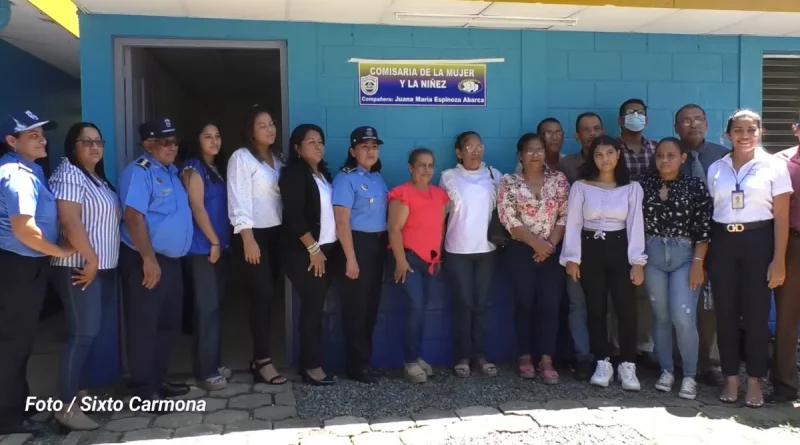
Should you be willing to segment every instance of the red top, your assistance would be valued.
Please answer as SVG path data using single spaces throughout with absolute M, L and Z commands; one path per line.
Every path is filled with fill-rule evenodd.
M 405 224 L 401 231 L 403 238 L 404 247 L 414 252 L 424 261 L 432 264 L 441 260 L 441 246 L 443 234 L 443 215 L 445 206 L 449 199 L 447 193 L 440 187 L 429 184 L 428 189 L 424 191 L 414 187 L 409 181 L 392 189 L 388 195 L 388 201 L 396 200 L 409 208 L 409 213 Z

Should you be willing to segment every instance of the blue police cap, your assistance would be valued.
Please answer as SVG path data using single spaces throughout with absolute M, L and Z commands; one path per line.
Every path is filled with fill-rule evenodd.
M 16 134 L 24 131 L 42 127 L 45 129 L 49 129 L 55 127 L 56 123 L 52 121 L 44 120 L 40 120 L 38 116 L 29 110 L 7 115 L 0 123 L 0 139 L 4 140 L 7 136 Z
M 372 127 L 366 126 L 356 128 L 351 134 L 350 139 L 352 145 L 355 145 L 359 143 L 368 141 L 373 139 L 379 145 L 383 144 L 383 141 L 379 138 L 376 130 Z
M 176 129 L 171 119 L 169 118 L 166 117 L 146 122 L 140 125 L 139 129 L 139 133 L 142 141 L 151 138 L 161 138 L 173 136 L 176 134 Z

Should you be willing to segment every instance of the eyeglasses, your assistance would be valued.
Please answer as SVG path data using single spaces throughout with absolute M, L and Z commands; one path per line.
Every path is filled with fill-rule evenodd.
M 533 149 L 528 149 L 522 152 L 525 154 L 531 156 L 542 155 L 545 153 L 545 150 L 542 148 L 531 148 Z
M 77 142 L 84 148 L 89 148 L 93 145 L 97 146 L 99 148 L 104 148 L 105 144 L 105 141 L 101 139 L 96 140 L 88 139 L 78 139 Z
M 702 117 L 696 117 L 694 118 L 687 118 L 680 121 L 680 124 L 684 127 L 699 126 L 705 123 L 706 119 Z
M 471 154 L 477 153 L 481 153 L 484 151 L 485 147 L 482 143 L 477 145 L 468 145 L 464 147 L 465 151 Z
M 638 110 L 635 109 L 631 110 L 626 110 L 624 114 L 627 116 L 628 115 L 632 115 L 636 114 L 642 116 L 646 116 L 646 112 L 643 110 Z
M 177 139 L 171 138 L 165 139 L 161 139 L 151 138 L 149 140 L 163 148 L 175 147 L 179 145 L 179 141 Z
M 564 133 L 563 131 L 559 130 L 555 131 L 547 131 L 543 133 L 546 138 L 550 138 L 554 137 L 558 138 L 563 137 Z

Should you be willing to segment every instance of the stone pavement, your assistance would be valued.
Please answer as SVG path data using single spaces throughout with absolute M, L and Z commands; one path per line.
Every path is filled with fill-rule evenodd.
M 228 388 L 222 391 L 208 392 L 195 388 L 184 399 L 206 401 L 206 412 L 186 412 L 157 416 L 126 411 L 92 416 L 103 424 L 100 430 L 86 433 L 74 432 L 67 434 L 17 435 L 0 438 L 0 445 L 62 444 L 73 445 L 137 442 L 150 445 L 218 444 L 321 445 L 395 445 L 521 443 L 593 444 L 600 443 L 669 445 L 800 444 L 800 409 L 790 406 L 768 407 L 758 410 L 725 405 L 708 396 L 691 402 L 674 397 L 654 399 L 638 395 L 627 400 L 591 398 L 580 401 L 552 400 L 545 403 L 523 402 L 507 402 L 494 406 L 474 406 L 453 410 L 427 410 L 410 415 L 368 420 L 360 417 L 338 417 L 327 419 L 303 419 L 298 417 L 296 397 L 291 383 L 280 387 L 252 383 L 249 375 L 235 374 Z M 49 415 L 39 414 L 40 421 Z

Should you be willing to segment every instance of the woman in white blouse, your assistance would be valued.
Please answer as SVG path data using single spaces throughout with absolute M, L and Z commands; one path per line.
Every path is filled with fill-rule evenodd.
M 243 269 L 246 282 L 245 287 L 251 301 L 250 324 L 254 347 L 253 358 L 250 367 L 256 381 L 274 385 L 282 385 L 288 381 L 278 373 L 272 362 L 270 348 L 271 313 L 276 295 L 276 285 L 280 269 L 280 236 L 282 217 L 282 208 L 279 184 L 279 176 L 282 166 L 280 149 L 276 144 L 276 125 L 270 112 L 256 104 L 249 112 L 246 124 L 247 145 L 235 151 L 228 162 L 227 177 L 228 214 L 235 235 L 232 241 L 232 260 Z
M 65 142 L 65 157 L 53 173 L 49 185 L 57 201 L 61 233 L 78 251 L 70 257 L 51 259 L 53 282 L 61 297 L 67 318 L 68 338 L 62 351 L 59 393 L 65 407 L 63 411 L 55 414 L 55 418 L 63 425 L 73 430 L 94 430 L 99 426 L 81 411 L 80 403 L 71 403 L 75 397 L 88 397 L 88 360 L 95 340 L 104 322 L 116 323 L 116 313 L 110 310 L 118 293 L 116 269 L 119 255 L 121 210 L 117 194 L 105 177 L 103 165 L 104 142 L 99 130 L 93 123 L 81 122 L 73 125 L 68 131 Z
M 580 281 L 586 297 L 591 351 L 599 359 L 590 384 L 606 388 L 615 374 L 609 359 L 611 351 L 607 333 L 608 294 L 609 289 L 617 316 L 621 361 L 617 370 L 623 389 L 635 391 L 641 390 L 634 363 L 637 346 L 637 312 L 635 287 L 643 283 L 646 260 L 642 204 L 643 191 L 638 182 L 632 182 L 626 165 L 621 156 L 621 146 L 618 140 L 609 136 L 600 136 L 592 144 L 586 161 L 581 168 L 581 180 L 575 182 L 570 190 L 565 239 L 560 259 L 571 279 Z
M 449 195 L 448 212 L 449 216 L 444 243 L 446 254 L 444 266 L 451 280 L 455 310 L 454 316 L 456 365 L 453 370 L 458 377 L 470 377 L 470 360 L 476 369 L 484 375 L 495 376 L 497 372 L 496 366 L 487 361 L 485 356 L 486 316 L 490 288 L 496 260 L 495 246 L 487 240 L 488 227 L 496 201 L 496 192 L 501 175 L 499 171 L 483 163 L 484 147 L 480 135 L 472 130 L 459 134 L 455 143 L 455 152 L 458 162 L 457 167 L 442 171 L 440 185 Z
M 727 381 L 720 398 L 723 402 L 734 403 L 738 400 L 740 353 L 740 318 L 744 325 L 747 383 L 746 405 L 756 409 L 765 403 L 759 379 L 767 377 L 769 339 L 768 322 L 772 289 L 782 285 L 786 274 L 785 259 L 789 233 L 789 214 L 792 185 L 786 163 L 764 151 L 759 145 L 763 122 L 758 114 L 749 110 L 739 110 L 728 119 L 726 133 L 733 149 L 730 154 L 712 164 L 708 170 L 709 191 L 713 200 L 713 209 L 710 247 L 708 255 L 708 272 L 713 291 L 721 366 Z

